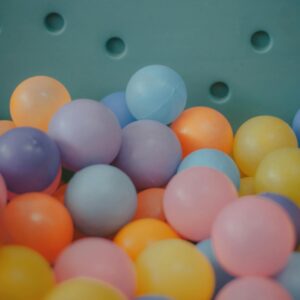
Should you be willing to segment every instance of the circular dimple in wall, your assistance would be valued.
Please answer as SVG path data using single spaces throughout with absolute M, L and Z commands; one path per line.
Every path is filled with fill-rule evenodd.
M 226 102 L 229 98 L 230 94 L 230 90 L 228 85 L 224 82 L 219 81 L 214 83 L 210 86 L 210 95 L 212 96 L 212 100 L 219 103 Z
M 61 32 L 64 29 L 65 25 L 65 21 L 63 17 L 63 16 L 58 13 L 54 12 L 51 12 L 45 17 L 44 22 L 45 26 L 49 32 L 53 33 L 57 33 Z
M 125 53 L 126 49 L 126 45 L 124 41 L 119 37 L 111 37 L 106 41 L 105 48 L 108 54 L 112 57 L 117 58 L 121 56 Z
M 260 52 L 262 53 L 266 52 L 271 49 L 272 45 L 272 39 L 269 33 L 265 31 L 261 30 L 259 31 L 257 31 L 252 34 L 251 39 L 250 41 L 253 48 L 256 52 Z

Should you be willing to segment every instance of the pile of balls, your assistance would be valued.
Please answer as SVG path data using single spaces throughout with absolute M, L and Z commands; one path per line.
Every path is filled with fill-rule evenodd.
M 44 76 L 31 77 L 20 83 L 12 93 L 10 107 L 12 121 L 0 120 L 0 299 L 11 300 L 143 300 L 283 300 L 300 299 L 300 253 L 296 251 L 300 243 L 300 148 L 300 111 L 296 115 L 292 126 L 274 116 L 257 116 L 246 121 L 235 133 L 226 117 L 216 110 L 202 106 L 185 109 L 188 91 L 183 80 L 171 67 L 152 65 L 140 69 L 130 78 L 125 91 L 111 94 L 100 101 L 85 99 L 73 99 L 65 87 L 55 79 Z M 66 183 L 64 175 L 66 169 L 72 174 L 70 180 Z

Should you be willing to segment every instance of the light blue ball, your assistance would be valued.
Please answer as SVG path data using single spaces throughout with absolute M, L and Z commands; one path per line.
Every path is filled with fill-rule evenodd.
M 212 149 L 202 149 L 193 152 L 186 157 L 184 159 L 180 164 L 178 168 L 178 173 L 184 170 L 192 167 L 201 166 L 209 167 L 217 170 L 223 173 L 229 177 L 238 190 L 240 186 L 240 174 L 239 170 L 237 166 L 230 156 L 225 153 L 218 150 Z
M 150 65 L 152 66 L 147 66 L 137 71 L 130 79 L 126 89 L 126 99 L 129 110 L 136 119 L 141 120 L 146 119 L 155 120 L 165 124 L 169 124 L 176 119 L 185 107 L 187 99 L 187 92 L 185 84 L 181 76 L 172 69 L 166 66 L 160 65 Z
M 118 120 L 120 125 L 122 128 L 129 124 L 130 123 L 136 120 L 132 115 L 128 109 L 125 97 L 125 92 L 115 92 L 103 98 L 101 102 L 102 103 L 114 113 Z
M 296 114 L 293 120 L 292 127 L 296 135 L 298 141 L 298 145 L 300 145 L 300 109 L 299 109 Z
M 293 297 L 293 299 L 300 299 L 300 253 L 298 252 L 294 252 L 290 257 L 287 265 L 283 271 L 277 276 L 277 280 L 286 288 Z
M 217 294 L 222 288 L 225 285 L 229 282 L 234 279 L 234 277 L 227 273 L 220 265 L 217 260 L 213 250 L 211 240 L 205 240 L 200 242 L 195 246 L 208 258 L 213 268 L 215 273 L 216 281 L 215 294 Z
M 66 194 L 65 204 L 71 215 L 75 225 L 80 231 L 88 235 L 102 237 L 108 237 L 116 233 L 122 227 L 130 221 L 136 212 L 137 204 L 137 196 L 135 188 L 132 182 L 128 176 L 120 170 L 115 167 L 108 165 L 94 165 L 85 168 L 76 173 L 69 182 Z

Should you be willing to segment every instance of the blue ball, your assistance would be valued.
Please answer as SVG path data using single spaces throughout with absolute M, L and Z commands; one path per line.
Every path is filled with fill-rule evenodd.
M 297 244 L 300 244 L 300 208 L 292 201 L 288 198 L 284 196 L 278 194 L 272 193 L 262 193 L 261 195 L 277 203 L 278 204 L 286 211 L 295 227 L 296 233 Z
M 294 252 L 290 257 L 287 265 L 283 271 L 277 276 L 277 280 L 286 288 L 293 298 L 294 299 L 300 299 L 300 253 L 296 252 Z
M 136 211 L 137 205 L 137 196 L 135 188 L 128 176 L 120 170 L 110 165 L 95 165 L 85 168 L 76 173 L 69 182 L 66 194 L 65 204 L 68 209 L 77 228 L 82 232 L 88 235 L 103 237 L 108 237 L 114 234 L 132 219 Z
M 196 246 L 206 257 L 207 257 L 211 264 L 214 270 L 215 274 L 216 281 L 215 294 L 217 294 L 222 288 L 225 285 L 229 282 L 234 279 L 234 277 L 226 272 L 220 265 L 217 260 L 212 247 L 212 243 L 210 239 L 199 242 Z
M 296 114 L 293 120 L 292 127 L 296 135 L 298 142 L 299 147 L 300 145 L 300 109 L 299 109 Z
M 154 296 L 142 296 L 134 299 L 137 300 L 172 300 L 171 298 L 162 296 L 156 296 L 152 295 Z
M 172 69 L 166 66 L 160 65 L 150 65 L 152 66 L 147 66 L 137 71 L 130 79 L 126 89 L 126 99 L 128 107 L 134 117 L 139 120 L 147 119 L 159 121 L 164 124 L 169 124 L 176 119 L 185 107 L 187 99 L 187 92 L 185 84 L 181 76 Z
M 114 113 L 118 120 L 120 125 L 122 128 L 129 124 L 130 123 L 136 120 L 132 115 L 129 110 L 126 101 L 125 96 L 125 92 L 115 92 L 103 98 L 101 102 Z
M 239 190 L 240 182 L 240 174 L 239 170 L 237 166 L 230 156 L 225 153 L 218 150 L 212 149 L 202 149 L 193 152 L 186 157 L 184 159 L 180 164 L 178 168 L 178 173 L 184 170 L 192 167 L 201 166 L 209 167 L 217 170 L 223 173 L 228 176 L 237 188 Z

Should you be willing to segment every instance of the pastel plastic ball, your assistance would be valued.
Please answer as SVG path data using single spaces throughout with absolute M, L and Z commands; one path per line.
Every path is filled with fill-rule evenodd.
M 235 160 L 242 172 L 248 176 L 252 176 L 254 175 L 260 163 L 267 154 L 277 149 L 287 147 L 297 147 L 297 139 L 291 127 L 285 122 L 277 117 L 269 116 L 259 116 L 250 119 L 243 124 L 238 130 L 235 136 L 233 154 Z
M 173 177 L 166 188 L 164 199 L 164 209 L 166 217 L 170 225 L 182 236 L 187 239 L 197 242 L 201 240 L 206 239 L 210 236 L 213 223 L 217 215 L 224 207 L 238 198 L 237 192 L 232 182 L 222 173 L 213 169 L 205 167 L 194 167 L 181 172 Z
M 181 158 L 181 148 L 178 140 L 170 128 L 158 122 L 149 120 L 143 120 L 131 123 L 123 129 L 123 139 L 120 151 L 115 161 L 115 165 L 126 173 L 132 180 L 138 190 L 148 189 L 147 188 L 164 186 L 175 173 Z
M 66 208 L 54 198 L 48 195 L 40 193 L 28 193 L 14 198 L 6 207 L 4 211 L 4 222 L 5 228 L 10 238 L 13 243 L 29 247 L 35 250 L 45 257 L 48 261 L 53 262 L 57 256 L 64 248 L 70 244 L 73 238 L 73 225 L 71 217 Z
M 242 196 L 254 195 L 256 194 L 255 185 L 255 181 L 254 177 L 244 177 L 240 179 L 240 184 L 239 195 Z
M 217 259 L 226 271 L 235 276 L 271 276 L 281 271 L 288 262 L 288 258 L 295 246 L 295 231 L 294 226 L 286 212 L 279 205 L 268 199 L 258 196 L 246 196 L 237 201 L 230 204 L 221 211 L 214 224 L 212 232 L 212 238 L 213 246 Z
M 26 127 L 22 127 L 20 128 L 12 129 L 1 137 L 0 142 L 0 172 L 3 176 L 6 182 L 8 190 L 15 193 L 23 193 L 35 191 L 41 191 L 49 186 L 53 182 L 57 175 L 61 164 L 59 150 L 55 143 L 44 133 L 37 129 Z
M 181 142 L 184 157 L 197 150 L 205 148 L 216 149 L 224 152 L 230 154 L 232 149 L 233 141 L 233 132 L 229 121 L 218 111 L 208 107 L 195 107 L 185 110 L 175 121 L 171 127 Z
M 152 218 L 160 220 L 165 221 L 165 217 L 163 209 L 163 199 L 165 191 L 163 188 L 152 188 L 144 190 L 138 193 L 138 200 L 136 213 L 133 219 Z
M 127 105 L 125 96 L 125 92 L 115 92 L 103 98 L 101 102 L 103 104 L 107 107 L 114 113 L 118 120 L 121 127 L 122 128 L 129 124 L 130 123 L 137 120 L 132 116 L 132 115 L 129 110 Z
M 89 279 L 85 278 L 76 278 L 62 283 L 57 286 L 46 296 L 44 300 L 127 300 L 127 298 L 118 290 L 107 284 L 103 282 Z
M 229 282 L 234 279 L 234 277 L 227 273 L 219 263 L 216 258 L 212 245 L 212 243 L 210 239 L 209 239 L 202 241 L 197 244 L 197 248 L 205 255 L 210 262 L 214 270 L 216 282 L 216 285 L 214 294 L 216 294 Z
M 136 119 L 141 120 L 146 119 L 158 121 L 164 124 L 168 124 L 175 120 L 184 109 L 187 99 L 187 92 L 185 84 L 181 76 L 172 69 L 166 66 L 160 65 L 150 65 L 138 70 L 129 80 L 126 90 L 126 99 L 129 110 Z
M 296 114 L 293 120 L 292 127 L 294 131 L 294 132 L 296 135 L 298 141 L 298 145 L 300 145 L 300 109 L 299 109 Z
M 46 132 L 50 121 L 54 114 L 63 106 L 71 101 L 69 93 L 63 84 L 53 78 L 45 76 L 36 76 L 27 79 L 20 83 L 14 91 L 11 97 L 10 104 L 10 110 L 12 118 L 16 126 L 27 126 L 37 128 Z
M 26 299 L 35 300 L 40 300 L 54 287 L 54 276 L 46 260 L 33 250 L 19 246 L 5 246 L 0 248 L 0 299 L 11 300 L 22 300 Z
M 137 199 L 135 187 L 127 175 L 118 169 L 114 167 L 106 165 L 94 165 L 86 168 L 76 173 L 69 183 L 65 197 L 65 204 L 71 214 L 76 227 L 85 234 L 106 237 L 114 234 L 132 219 L 136 211 L 137 203 Z
M 121 129 L 117 119 L 111 111 L 102 104 L 96 101 L 87 99 L 79 99 L 71 102 L 63 107 L 55 114 L 50 123 L 48 132 L 50 136 L 57 144 L 60 150 L 64 167 L 71 170 L 76 171 L 88 166 L 95 164 L 108 164 L 112 162 L 116 156 L 121 146 Z
M 276 279 L 282 286 L 286 288 L 289 293 L 293 296 L 293 299 L 300 299 L 300 254 L 299 252 L 295 252 L 289 257 L 289 261 L 282 272 L 276 277 Z
M 292 298 L 286 290 L 279 284 L 275 281 L 271 279 L 260 277 L 243 277 L 235 280 L 226 285 L 217 296 L 215 300 L 292 300 Z
M 12 129 L 14 129 L 16 127 L 14 123 L 12 121 L 6 120 L 0 120 L 0 136 L 1 136 Z
M 153 243 L 162 240 L 170 239 L 179 238 L 176 232 L 167 224 L 161 221 L 153 219 L 140 219 L 132 222 L 123 227 L 117 234 L 114 239 L 114 242 L 126 252 L 130 256 L 132 260 L 135 260 L 142 251 L 147 247 Z
M 100 238 L 84 238 L 75 242 L 64 250 L 60 255 L 56 261 L 54 268 L 55 275 L 58 282 L 65 281 L 69 279 L 82 276 L 104 281 L 119 289 L 122 292 L 130 299 L 133 297 L 136 286 L 136 280 L 134 266 L 126 253 L 112 242 L 108 240 Z
M 240 173 L 238 168 L 235 163 L 230 156 L 223 152 L 218 150 L 212 149 L 202 149 L 193 152 L 186 156 L 180 164 L 178 168 L 178 173 L 186 169 L 197 166 L 203 166 L 215 169 L 223 173 L 233 182 L 237 189 L 239 189 L 240 183 Z
M 291 219 L 293 224 L 294 224 L 296 232 L 297 245 L 300 244 L 300 208 L 295 204 L 288 198 L 284 196 L 278 194 L 270 193 L 264 193 L 260 195 L 273 201 L 281 206 L 287 213 Z
M 137 295 L 154 294 L 170 297 L 175 300 L 209 300 L 212 296 L 215 282 L 213 268 L 205 256 L 197 250 L 195 246 L 185 241 L 179 240 L 166 240 L 156 242 L 145 249 L 139 256 L 136 261 L 136 267 L 138 279 Z
M 285 196 L 289 198 L 295 202 L 299 207 L 300 205 L 300 149 L 292 148 L 283 148 L 275 151 L 267 155 L 262 161 L 260 165 L 257 170 L 255 177 L 255 188 L 257 193 L 268 192 L 280 194 Z

